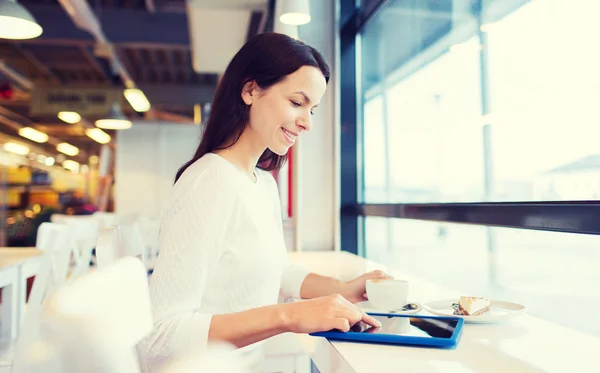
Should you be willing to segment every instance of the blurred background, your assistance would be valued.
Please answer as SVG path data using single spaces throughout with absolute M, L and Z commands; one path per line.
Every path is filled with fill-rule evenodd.
M 16 249 L 35 246 L 39 227 L 55 215 L 96 216 L 100 213 L 158 219 L 178 168 L 191 157 L 198 143 L 221 74 L 236 51 L 252 36 L 269 31 L 282 32 L 313 45 L 325 55 L 333 68 L 332 79 L 315 119 L 314 129 L 300 139 L 289 154 L 287 166 L 274 175 L 279 185 L 287 246 L 290 251 L 346 251 L 466 293 L 527 304 L 530 314 L 588 335 L 600 336 L 599 249 L 600 113 L 595 107 L 600 98 L 600 55 L 595 37 L 600 34 L 600 2 L 593 0 L 312 0 L 294 2 L 310 5 L 310 18 L 289 24 L 280 21 L 284 0 L 0 0 L 0 246 Z

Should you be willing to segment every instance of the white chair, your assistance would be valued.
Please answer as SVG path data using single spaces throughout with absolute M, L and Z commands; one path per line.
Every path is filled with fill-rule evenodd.
M 144 216 L 140 216 L 137 222 L 145 244 L 146 248 L 144 259 L 147 269 L 153 269 L 155 261 L 158 255 L 159 247 L 159 242 L 160 220 L 157 218 Z
M 8 341 L 2 346 L 2 358 L 0 362 L 0 372 L 21 372 L 28 359 L 28 350 L 33 346 L 39 332 L 39 323 L 42 305 L 49 294 L 54 291 L 65 282 L 71 252 L 68 246 L 68 227 L 64 225 L 51 223 L 42 223 L 38 229 L 37 240 L 37 247 L 44 251 L 40 263 L 32 288 L 26 310 L 22 309 L 21 325 L 16 342 Z
M 151 331 L 153 326 L 146 269 L 138 259 L 125 257 L 109 265 L 91 270 L 71 282 L 65 284 L 53 294 L 43 308 L 41 332 L 45 346 L 52 346 L 62 373 L 84 372 L 89 373 L 132 373 L 140 371 L 134 346 Z M 35 366 L 44 367 L 43 362 L 38 362 Z
M 76 277 L 86 272 L 89 268 L 92 261 L 93 252 L 99 233 L 102 222 L 98 217 L 91 215 L 74 216 L 68 215 L 53 214 L 50 221 L 58 223 L 65 224 L 69 227 L 70 246 L 73 251 L 74 266 L 71 275 Z
M 99 211 L 95 213 L 92 215 L 100 220 L 100 228 L 103 228 L 115 225 L 119 223 L 120 216 L 115 213 L 111 212 L 103 212 Z
M 143 253 L 143 259 L 148 269 L 154 268 L 154 262 L 158 254 L 158 242 L 160 226 L 160 222 L 158 218 L 137 214 L 129 214 L 122 217 L 119 221 L 119 225 L 126 226 L 136 225 L 138 226 L 145 245 L 145 249 Z
M 112 264 L 117 259 L 128 256 L 136 257 L 142 260 L 145 249 L 145 245 L 138 227 L 136 224 L 127 226 L 113 226 L 102 229 L 99 235 L 96 247 L 97 266 L 101 267 Z
M 100 268 L 111 265 L 120 258 L 129 257 L 135 257 L 143 261 L 143 253 L 145 250 L 145 246 L 137 225 L 133 224 L 128 226 L 113 226 L 102 229 L 100 233 L 96 247 L 97 266 Z M 143 360 L 136 346 L 136 353 L 138 357 L 138 362 L 142 372 L 148 372 L 149 370 L 144 359 Z

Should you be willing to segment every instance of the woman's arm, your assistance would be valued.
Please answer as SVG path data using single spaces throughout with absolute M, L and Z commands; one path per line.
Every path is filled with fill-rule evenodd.
M 343 296 L 352 303 L 356 303 L 368 299 L 366 296 L 366 287 L 365 282 L 369 279 L 386 279 L 393 278 L 381 270 L 377 270 L 365 274 L 349 282 L 345 282 L 329 277 L 323 276 L 313 273 L 308 274 L 302 283 L 300 290 L 300 294 L 302 298 L 314 298 L 334 294 L 339 294 Z
M 347 288 L 347 284 L 340 280 L 330 277 L 319 275 L 315 273 L 309 273 L 302 283 L 300 291 L 301 298 L 306 299 L 310 299 L 333 294 L 339 294 L 346 297 Z
M 277 306 L 267 306 L 230 314 L 213 315 L 210 326 L 208 339 L 226 341 L 238 347 L 242 347 L 268 338 L 285 332 L 289 331 L 283 309 Z
M 365 274 L 351 281 L 346 282 L 330 277 L 320 275 L 313 273 L 298 265 L 292 262 L 286 257 L 282 275 L 281 288 L 281 296 L 295 298 L 310 299 L 335 294 L 340 294 L 352 303 L 357 303 L 366 300 L 366 287 L 365 282 L 369 279 L 385 279 L 393 277 L 380 270 L 376 270 Z
M 262 307 L 236 313 L 219 315 L 214 315 L 211 322 L 208 339 L 225 341 L 239 347 L 245 346 L 285 332 L 304 333 L 310 333 L 335 329 L 347 332 L 351 326 L 361 321 L 376 327 L 381 326 L 376 320 L 366 314 L 340 295 L 331 295 L 310 300 Z

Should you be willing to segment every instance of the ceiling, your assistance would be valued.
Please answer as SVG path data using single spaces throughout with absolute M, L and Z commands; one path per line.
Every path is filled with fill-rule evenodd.
M 29 10 L 44 30 L 42 35 L 36 39 L 19 41 L 0 39 L 0 63 L 4 62 L 8 70 L 0 71 L 0 90 L 9 86 L 13 96 L 0 98 L 0 131 L 10 134 L 17 132 L 14 128 L 2 123 L 4 118 L 27 126 L 31 126 L 79 147 L 83 152 L 82 156 L 99 153 L 99 145 L 84 135 L 84 131 L 96 118 L 86 118 L 79 124 L 74 125 L 61 122 L 55 115 L 43 117 L 32 116 L 29 111 L 31 91 L 37 87 L 125 87 L 122 76 L 107 53 L 106 44 L 114 49 L 114 54 L 136 86 L 142 90 L 152 105 L 152 111 L 145 114 L 135 113 L 121 94 L 121 108 L 130 119 L 142 121 L 155 119 L 176 122 L 193 123 L 194 105 L 199 104 L 203 107 L 212 100 L 219 73 L 223 71 L 234 50 L 239 49 L 248 38 L 268 29 L 275 0 L 190 0 L 188 5 L 185 0 L 91 0 L 87 1 L 108 43 L 98 43 L 92 34 L 78 28 L 61 3 L 76 3 L 78 0 L 17 0 Z M 22 78 L 21 82 L 8 72 L 12 71 Z

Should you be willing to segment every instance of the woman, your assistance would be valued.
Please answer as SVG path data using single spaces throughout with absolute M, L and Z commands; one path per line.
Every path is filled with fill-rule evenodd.
M 311 115 L 322 99 L 330 73 L 324 57 L 312 47 L 281 34 L 267 33 L 250 39 L 233 58 L 219 83 L 200 144 L 193 158 L 178 170 L 169 205 L 162 217 L 160 237 L 160 252 L 150 284 L 155 322 L 154 330 L 143 344 L 151 371 L 177 353 L 206 347 L 209 340 L 226 341 L 240 348 L 259 362 L 258 342 L 283 332 L 308 333 L 334 329 L 349 330 L 350 326 L 360 321 L 373 325 L 378 323 L 351 303 L 364 300 L 366 279 L 388 277 L 378 270 L 346 283 L 308 272 L 289 263 L 284 243 L 278 191 L 274 178 L 266 171 L 278 169 L 284 163 L 286 154 L 299 135 L 312 128 Z M 277 305 L 278 294 L 311 300 Z

